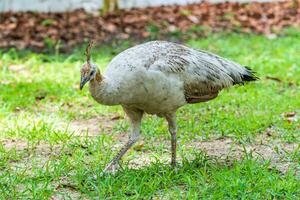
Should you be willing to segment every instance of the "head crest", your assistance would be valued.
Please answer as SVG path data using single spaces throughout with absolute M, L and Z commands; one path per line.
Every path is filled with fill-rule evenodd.
M 92 47 L 94 42 L 91 40 L 86 48 L 85 55 L 86 55 L 87 63 L 88 67 L 91 67 L 90 59 L 91 57 L 91 52 L 90 54 L 91 50 Z

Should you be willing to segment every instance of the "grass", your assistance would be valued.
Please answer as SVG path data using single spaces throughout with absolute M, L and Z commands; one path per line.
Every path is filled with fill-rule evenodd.
M 272 39 L 256 35 L 230 34 L 213 34 L 206 38 L 187 41 L 189 46 L 208 50 L 253 68 L 261 79 L 259 82 L 229 89 L 222 92 L 217 99 L 206 103 L 185 106 L 178 111 L 179 138 L 179 166 L 176 172 L 169 168 L 169 136 L 164 120 L 149 115 L 145 118 L 142 126 L 144 142 L 140 142 L 124 156 L 122 163 L 123 169 L 115 175 L 93 178 L 100 174 L 105 165 L 113 156 L 120 143 L 126 140 L 125 133 L 129 126 L 120 107 L 107 107 L 99 105 L 92 100 L 86 88 L 83 92 L 78 90 L 80 65 L 84 59 L 83 48 L 78 47 L 71 55 L 57 55 L 37 54 L 30 51 L 18 51 L 11 49 L 7 52 L 0 51 L 0 123 L 0 199 L 47 199 L 51 198 L 66 199 L 90 198 L 123 199 L 172 199 L 176 198 L 189 199 L 296 199 L 300 197 L 299 165 L 300 161 L 299 147 L 300 135 L 299 115 L 300 109 L 300 73 L 299 44 L 300 32 L 288 30 L 284 36 Z M 93 52 L 93 58 L 103 71 L 106 65 L 115 54 L 128 47 L 129 42 L 118 46 L 96 48 Z M 288 117 L 285 114 L 294 112 L 296 116 Z M 78 129 L 87 131 L 80 136 Z M 121 116 L 119 120 L 111 120 L 115 116 Z M 255 149 L 261 150 L 256 154 Z M 271 153 L 267 155 L 268 149 Z

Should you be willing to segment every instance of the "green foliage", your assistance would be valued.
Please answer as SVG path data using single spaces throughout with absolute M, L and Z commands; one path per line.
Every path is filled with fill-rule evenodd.
M 118 0 L 103 0 L 103 3 L 102 14 L 105 14 L 109 12 L 114 12 L 118 10 L 119 9 L 119 5 Z
M 55 23 L 56 22 L 52 19 L 46 19 L 44 20 L 40 23 L 44 26 L 49 26 Z

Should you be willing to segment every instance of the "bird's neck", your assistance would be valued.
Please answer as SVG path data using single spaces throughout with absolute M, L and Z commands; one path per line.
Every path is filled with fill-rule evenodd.
M 95 77 L 95 78 L 90 81 L 89 85 L 89 89 L 92 96 L 98 103 L 106 105 L 115 105 L 119 104 L 118 99 L 119 99 L 118 94 L 117 88 L 115 87 L 114 86 L 110 80 L 102 76 L 99 70 L 97 70 Z

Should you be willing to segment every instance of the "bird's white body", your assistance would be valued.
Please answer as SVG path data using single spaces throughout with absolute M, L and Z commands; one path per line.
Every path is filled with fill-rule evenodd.
M 247 69 L 238 64 L 207 52 L 194 50 L 178 44 L 161 41 L 153 41 L 130 48 L 117 55 L 108 65 L 103 75 L 103 80 L 101 84 L 97 86 L 91 82 L 90 89 L 93 96 L 99 103 L 107 105 L 121 105 L 136 108 L 142 110 L 147 113 L 161 115 L 175 111 L 180 107 L 187 103 L 187 96 L 193 97 L 199 100 L 199 102 L 209 100 L 217 96 L 219 90 L 233 85 L 235 81 L 242 82 L 241 73 L 247 73 Z
M 179 91 L 183 91 L 183 83 L 177 77 L 167 76 L 164 73 L 153 70 L 148 70 L 141 68 L 131 71 L 127 69 L 123 69 L 119 71 L 112 67 L 107 69 L 104 75 L 103 86 L 101 88 L 102 92 L 93 94 L 102 94 L 101 97 L 94 97 L 99 103 L 109 105 L 122 105 L 128 107 L 136 108 L 144 111 L 149 114 L 156 114 L 158 115 L 174 111 L 178 108 L 186 103 L 183 92 L 177 92 Z M 112 79 L 113 76 L 117 76 L 119 78 Z

